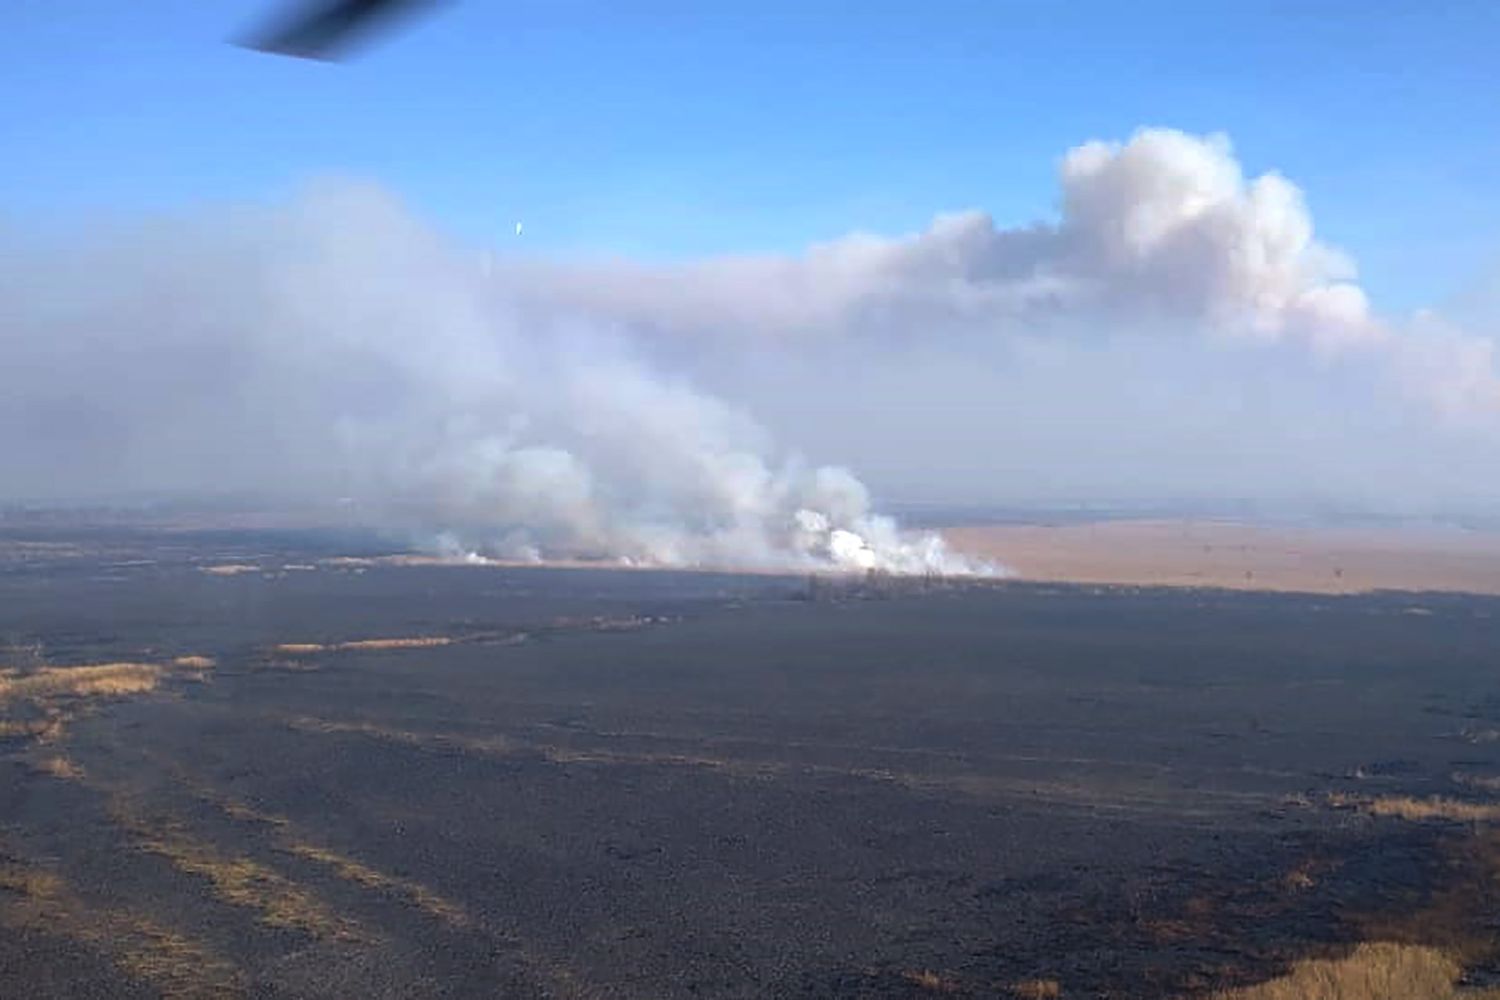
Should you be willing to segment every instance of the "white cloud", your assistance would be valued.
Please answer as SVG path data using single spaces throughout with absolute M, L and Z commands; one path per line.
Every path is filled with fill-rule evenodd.
M 1393 323 L 1374 316 L 1350 259 L 1317 239 L 1301 190 L 1276 173 L 1246 179 L 1225 136 L 1197 137 L 1167 129 L 1142 129 L 1126 143 L 1088 142 L 1072 150 L 1060 162 L 1060 218 L 1020 228 L 1001 228 L 980 211 L 941 214 L 922 232 L 894 238 L 859 234 L 811 247 L 799 257 L 722 258 L 666 267 L 617 262 L 589 266 L 516 263 L 506 279 L 512 295 L 536 308 L 561 308 L 643 330 L 692 337 L 909 339 L 1010 338 L 1141 328 L 1303 344 L 1322 361 L 1361 352 L 1382 357 L 1395 383 L 1450 414 L 1458 406 L 1500 417 L 1493 399 L 1498 381 L 1482 341 L 1449 330 L 1433 343 L 1423 325 Z

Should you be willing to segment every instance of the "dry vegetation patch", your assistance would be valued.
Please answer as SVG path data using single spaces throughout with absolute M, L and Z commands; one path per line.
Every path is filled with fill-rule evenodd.
M 285 840 L 280 848 L 294 856 L 326 866 L 339 878 L 370 890 L 402 899 L 440 921 L 456 928 L 469 928 L 473 922 L 464 909 L 416 881 L 386 874 L 356 860 L 323 847 L 304 842 Z
M 192 836 L 178 824 L 168 821 L 150 821 L 117 802 L 112 810 L 116 822 L 132 836 L 141 850 L 163 857 L 180 871 L 206 879 L 215 897 L 228 904 L 256 911 L 260 921 L 269 926 L 297 930 L 322 940 L 361 941 L 365 938 L 352 921 L 339 915 L 309 890 L 247 856 L 223 854 L 211 845 Z
M 1406 796 L 1383 796 L 1364 798 L 1332 793 L 1328 798 L 1329 804 L 1336 808 L 1355 808 L 1380 817 L 1394 817 L 1412 821 L 1441 820 L 1472 823 L 1500 820 L 1500 804 L 1470 802 L 1434 796 L 1425 799 Z
M 81 767 L 65 755 L 52 755 L 37 760 L 34 765 L 35 770 L 60 780 L 79 781 L 84 778 L 84 773 Z
M 418 636 L 363 639 L 332 643 L 316 643 L 306 642 L 277 644 L 274 648 L 275 653 L 293 656 L 345 651 L 370 651 L 419 649 L 445 646 L 458 642 L 457 638 L 449 636 Z
M 55 729 L 60 729 L 60 723 L 51 719 L 44 718 L 40 719 L 14 720 L 0 719 L 0 739 L 18 738 L 43 740 Z
M 153 692 L 168 678 L 203 681 L 216 662 L 210 657 L 195 655 L 177 657 L 168 663 L 122 662 L 66 666 L 48 665 L 38 648 L 27 650 L 29 663 L 0 672 L 0 739 L 24 739 L 39 744 L 59 741 L 67 723 L 89 710 L 91 701 L 120 698 Z
M 425 636 L 423 637 L 393 638 L 380 638 L 350 641 L 341 643 L 334 647 L 340 650 L 379 650 L 425 648 L 444 646 L 453 643 L 456 639 L 446 636 Z
M 926 992 L 945 994 L 955 993 L 959 991 L 960 987 L 958 983 L 931 970 L 907 970 L 901 974 L 903 979 Z
M 120 696 L 152 690 L 158 685 L 163 672 L 160 666 L 147 663 L 123 662 L 88 666 L 64 667 L 45 667 L 34 673 L 0 680 L 0 704 L 23 699 L 34 700 L 59 696 Z
M 1458 961 L 1446 952 L 1432 947 L 1387 942 L 1363 943 L 1343 958 L 1311 959 L 1298 962 L 1286 976 L 1260 984 L 1214 994 L 1214 1000 L 1498 1000 L 1500 991 L 1463 989 L 1458 984 L 1463 970 Z
M 102 954 L 128 977 L 151 986 L 165 1000 L 221 1000 L 244 995 L 244 976 L 234 964 L 205 945 L 140 913 L 81 900 L 58 875 L 11 860 L 0 862 L 0 927 L 31 930 L 74 941 Z

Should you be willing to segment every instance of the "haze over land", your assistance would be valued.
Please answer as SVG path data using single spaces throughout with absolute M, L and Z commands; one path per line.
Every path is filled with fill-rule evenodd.
M 277 204 L 214 205 L 66 230 L 0 229 L 6 391 L 0 398 L 1 496 L 11 498 L 254 491 L 296 499 L 355 498 L 370 517 L 440 551 L 518 558 L 606 557 L 641 564 L 981 572 L 989 567 L 953 554 L 935 534 L 900 530 L 870 495 L 955 501 L 1074 496 L 1242 496 L 1411 510 L 1484 509 L 1499 487 L 1500 385 L 1485 308 L 1464 328 L 1435 313 L 1383 318 L 1358 283 L 1353 262 L 1317 239 L 1299 190 L 1282 176 L 1244 177 L 1227 139 L 1151 128 L 1120 142 L 1085 142 L 1061 158 L 1057 209 L 1024 226 L 1002 226 L 979 210 L 938 215 L 924 232 L 895 236 L 851 234 L 790 257 L 731 257 L 676 264 L 542 259 L 461 244 L 426 226 L 390 192 L 360 181 L 324 180 Z

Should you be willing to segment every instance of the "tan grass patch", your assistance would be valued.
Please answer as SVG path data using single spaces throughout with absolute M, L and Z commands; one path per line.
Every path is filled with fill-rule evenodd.
M 46 901 L 56 898 L 62 890 L 63 883 L 56 875 L 13 863 L 0 863 L 0 890 L 25 899 Z
M 1053 1000 L 1062 996 L 1062 990 L 1059 982 L 1051 979 L 1035 979 L 1015 983 L 1010 987 L 1010 991 L 1014 996 L 1023 1000 Z
M 1412 821 L 1423 821 L 1437 819 L 1461 822 L 1486 822 L 1500 819 L 1500 804 L 1474 803 L 1437 797 L 1422 799 L 1405 796 L 1384 796 L 1365 799 L 1338 794 L 1329 795 L 1329 804 L 1337 808 L 1357 808 L 1376 816 L 1399 818 Z
M 196 670 L 207 670 L 215 667 L 218 663 L 213 657 L 198 655 L 187 655 L 174 658 L 171 664 L 175 667 Z
M 205 1000 L 244 995 L 243 977 L 235 965 L 193 940 L 142 917 L 136 917 L 123 927 L 112 921 L 111 940 L 124 945 L 116 956 L 116 963 L 131 976 L 155 985 L 165 1000 Z
M 1315 887 L 1316 880 L 1309 870 L 1303 868 L 1299 868 L 1288 872 L 1283 876 L 1282 883 L 1283 887 L 1290 891 L 1297 892 L 1304 891 Z
M 60 780 L 79 781 L 83 779 L 84 773 L 81 767 L 65 755 L 54 755 L 37 760 L 34 766 L 38 772 L 49 775 Z
M 53 711 L 49 713 L 45 722 L 35 738 L 37 743 L 44 745 L 54 744 L 61 741 L 65 731 L 66 725 L 74 716 L 65 713 Z
M 423 637 L 370 639 L 345 642 L 338 644 L 337 649 L 362 651 L 367 650 L 379 650 L 425 648 L 449 645 L 455 641 L 452 637 L 442 636 L 427 636 Z
M 261 922 L 270 926 L 298 930 L 316 938 L 346 941 L 365 940 L 352 921 L 340 916 L 303 886 L 245 856 L 223 854 L 207 843 L 197 840 L 178 824 L 167 822 L 151 823 L 116 804 L 114 815 L 118 823 L 134 837 L 140 849 L 164 858 L 180 871 L 207 880 L 215 897 L 226 903 L 255 911 Z
M 275 652 L 287 655 L 311 655 L 325 652 L 348 651 L 369 651 L 415 649 L 439 647 L 449 645 L 457 641 L 453 636 L 421 636 L 417 637 L 401 637 L 354 640 L 336 643 L 282 643 L 274 647 Z
M 28 720 L 6 720 L 0 719 L 0 739 L 11 738 L 33 738 L 43 736 L 56 724 L 51 720 L 46 719 Z
M 548 995 L 562 997 L 594 996 L 598 991 L 581 982 L 573 971 L 526 946 L 524 936 L 518 928 L 502 930 L 487 922 L 481 923 L 457 903 L 447 899 L 417 881 L 386 873 L 333 850 L 301 839 L 295 825 L 285 817 L 267 812 L 223 794 L 195 778 L 177 765 L 168 763 L 178 778 L 196 797 L 234 819 L 266 827 L 267 839 L 272 849 L 330 869 L 335 876 L 361 888 L 395 897 L 456 929 L 479 931 L 506 941 L 536 980 L 544 986 Z M 357 940 L 369 941 L 368 937 L 360 936 Z
M 128 977 L 150 985 L 165 1000 L 212 1000 L 244 996 L 244 979 L 237 966 L 200 943 L 139 913 L 81 901 L 57 875 L 19 864 L 0 864 L 0 926 L 34 930 L 69 939 L 107 956 Z
M 402 898 L 425 912 L 454 927 L 468 928 L 473 922 L 463 908 L 416 881 L 387 874 L 347 856 L 298 838 L 289 819 L 263 811 L 239 800 L 220 793 L 184 774 L 180 777 L 198 799 L 215 807 L 234 820 L 270 828 L 276 848 L 290 855 L 329 867 L 337 877 L 367 889 Z
M 907 970 L 902 972 L 902 978 L 925 991 L 937 993 L 953 993 L 958 991 L 959 985 L 955 982 L 931 970 Z
M 1467 991 L 1456 986 L 1463 971 L 1457 960 L 1439 949 L 1415 945 L 1377 942 L 1361 944 L 1345 957 L 1333 959 L 1311 959 L 1298 962 L 1286 976 L 1260 984 L 1213 994 L 1214 1000 L 1397 1000 L 1491 1000 L 1498 995 L 1495 991 Z
M 282 817 L 265 813 L 237 800 L 218 798 L 206 792 L 201 792 L 199 797 L 211 799 L 227 816 L 240 821 L 281 827 L 288 825 L 289 821 Z
M 454 927 L 467 928 L 473 923 L 464 909 L 416 881 L 386 874 L 353 859 L 328 849 L 304 842 L 289 841 L 282 848 L 294 856 L 328 866 L 340 878 L 364 888 L 401 898 L 432 916 Z
M 47 667 L 28 675 L 0 680 L 0 704 L 19 699 L 35 699 L 62 696 L 118 696 L 150 691 L 158 685 L 163 670 L 155 664 L 123 662 L 88 666 L 62 667 Z

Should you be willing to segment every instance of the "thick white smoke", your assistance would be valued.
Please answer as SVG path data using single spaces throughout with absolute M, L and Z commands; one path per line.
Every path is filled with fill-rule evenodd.
M 634 358 L 628 333 L 540 317 L 522 322 L 488 283 L 478 261 L 449 247 L 378 190 L 337 185 L 277 209 L 210 213 L 31 247 L 6 273 L 5 395 L 0 407 L 8 493 L 253 489 L 291 495 L 353 495 L 388 524 L 401 524 L 458 550 L 508 558 L 584 557 L 663 566 L 872 569 L 900 572 L 979 573 L 990 569 L 950 553 L 936 535 L 906 532 L 874 512 L 864 487 L 848 472 L 779 458 L 763 431 L 743 413 Z
M 1318 241 L 1300 191 L 1277 174 L 1246 179 L 1224 139 L 1145 129 L 1123 144 L 1085 143 L 1062 158 L 1057 218 L 1007 229 L 979 211 L 940 215 L 924 232 L 898 237 L 851 235 L 791 257 L 723 258 L 682 265 L 491 260 L 444 240 L 375 187 L 330 183 L 280 206 L 218 209 L 66 233 L 0 232 L 0 497 L 255 490 L 291 496 L 356 497 L 362 508 L 459 553 L 516 558 L 585 557 L 658 565 L 881 568 L 904 572 L 984 570 L 873 512 L 865 487 L 846 470 L 810 466 L 778 448 L 744 403 L 788 436 L 892 481 L 941 480 L 955 502 L 1003 478 L 1014 496 L 1091 468 L 1109 485 L 1176 482 L 1306 481 L 1347 456 L 1351 439 L 1378 443 L 1345 477 L 1357 490 L 1388 492 L 1407 460 L 1444 454 L 1433 469 L 1461 469 L 1468 437 L 1436 448 L 1403 414 L 1371 410 L 1369 430 L 1343 430 L 1339 416 L 1385 385 L 1492 445 L 1500 414 L 1493 342 L 1431 315 L 1397 323 L 1374 315 L 1349 260 Z M 1477 490 L 1467 472 L 1451 488 Z

